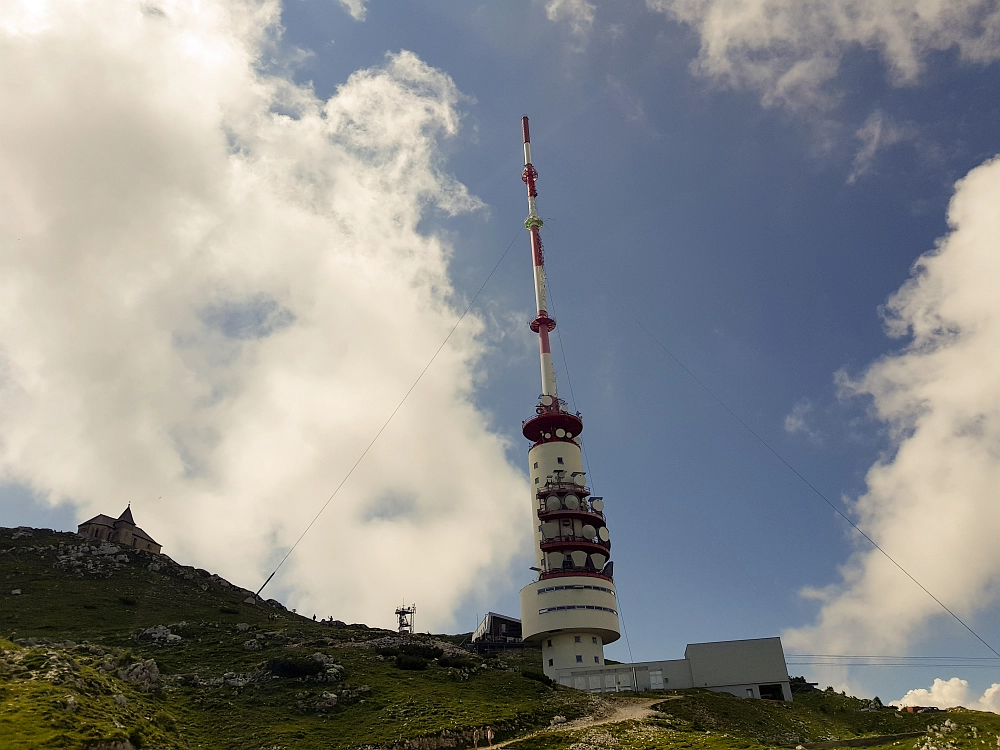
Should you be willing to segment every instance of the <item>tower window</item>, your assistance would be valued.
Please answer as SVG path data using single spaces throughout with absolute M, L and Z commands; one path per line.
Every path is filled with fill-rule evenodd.
M 552 642 L 551 640 L 547 640 L 547 647 L 552 647 Z
M 557 464 L 564 464 L 564 461 L 563 457 L 557 457 Z
M 539 462 L 534 462 L 533 467 L 534 469 L 538 469 L 539 464 L 537 463 Z
M 596 637 L 592 637 L 592 643 L 597 644 L 597 639 Z
M 540 479 L 539 477 L 535 477 L 534 482 L 535 484 L 539 484 Z
M 576 643 L 580 643 L 581 641 L 581 637 L 579 636 L 575 636 L 574 638 L 574 642 Z
M 576 662 L 578 663 L 582 663 L 583 661 L 583 659 L 582 655 L 576 655 Z
M 598 656 L 594 656 L 594 662 L 598 664 L 600 664 L 600 660 Z
M 553 659 L 549 659 L 548 662 L 548 666 L 552 667 L 553 665 Z

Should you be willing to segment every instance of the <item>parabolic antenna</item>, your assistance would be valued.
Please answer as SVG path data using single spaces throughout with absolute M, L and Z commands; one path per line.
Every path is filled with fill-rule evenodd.
M 560 438 L 565 437 L 566 433 L 564 429 L 562 428 L 557 428 L 555 432 L 556 436 Z
M 598 534 L 599 538 L 604 542 L 608 542 L 610 538 L 610 535 L 608 531 L 607 527 L 600 527 Z
M 583 526 L 582 531 L 582 536 L 587 539 L 592 540 L 597 534 L 595 527 L 589 524 Z
M 546 500 L 546 510 L 553 511 L 561 509 L 561 502 L 559 497 L 554 495 L 549 495 Z
M 564 502 L 566 508 L 570 510 L 577 510 L 580 506 L 580 501 L 578 497 L 574 494 L 567 494 L 564 498 L 563 502 Z
M 574 478 L 575 483 L 582 488 L 585 484 L 586 480 L 585 474 L 579 472 Z
M 602 498 L 593 498 L 591 501 L 591 506 L 594 511 L 602 512 L 604 508 L 604 504 Z
M 586 552 L 580 550 L 576 550 L 571 553 L 571 555 L 573 562 L 576 567 L 584 567 L 586 563 L 588 555 Z
M 540 400 L 541 404 L 545 406 L 550 406 L 553 402 L 552 397 L 548 395 L 543 395 Z
M 546 522 L 542 524 L 542 534 L 544 539 L 551 539 L 559 535 L 559 525 L 555 522 Z
M 607 560 L 607 556 L 599 553 L 591 554 L 591 559 L 594 565 L 597 570 L 601 570 Z

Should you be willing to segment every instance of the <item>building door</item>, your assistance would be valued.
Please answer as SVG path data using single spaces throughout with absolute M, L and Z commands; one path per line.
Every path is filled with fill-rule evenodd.
M 650 690 L 663 690 L 663 678 L 661 670 L 654 670 L 649 672 L 650 680 Z

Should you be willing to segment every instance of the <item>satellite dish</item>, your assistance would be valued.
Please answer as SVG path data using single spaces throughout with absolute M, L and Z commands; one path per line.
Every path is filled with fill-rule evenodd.
M 564 559 L 563 553 L 559 552 L 550 552 L 547 556 L 549 570 L 560 569 L 563 567 Z
M 553 402 L 552 397 L 548 395 L 543 395 L 540 400 L 541 404 L 545 406 L 550 406 Z
M 583 526 L 582 531 L 582 536 L 588 540 L 592 540 L 597 534 L 596 528 L 589 524 Z
M 566 433 L 564 429 L 562 428 L 557 428 L 555 432 L 556 436 L 560 438 L 565 437 Z
M 604 504 L 602 498 L 593 498 L 591 501 L 591 507 L 594 511 L 601 512 L 604 508 Z
M 550 439 L 551 437 L 551 433 L 544 433 L 544 438 L 546 439 Z
M 585 566 L 587 559 L 588 555 L 586 552 L 579 550 L 575 550 L 570 555 L 572 559 L 574 565 L 581 568 Z
M 608 542 L 610 538 L 610 535 L 608 531 L 607 527 L 601 527 L 598 532 L 599 538 L 604 542 Z
M 585 474 L 579 473 L 573 478 L 576 484 L 581 487 L 585 486 L 586 478 Z
M 572 433 L 567 431 L 564 435 L 568 438 L 572 438 L 573 437 Z
M 561 502 L 558 496 L 553 495 L 549 495 L 546 499 L 546 510 L 551 511 L 559 510 L 561 507 Z
M 590 556 L 595 569 L 601 570 L 608 559 L 606 555 L 595 553 Z
M 563 500 L 566 508 L 570 510 L 577 510 L 580 506 L 580 500 L 576 495 L 572 494 L 567 494 Z
M 559 535 L 559 525 L 555 522 L 546 522 L 542 524 L 542 535 L 544 539 L 551 539 Z

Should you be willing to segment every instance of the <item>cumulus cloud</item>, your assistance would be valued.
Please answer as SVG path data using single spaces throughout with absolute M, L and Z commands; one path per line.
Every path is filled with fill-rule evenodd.
M 578 36 L 587 36 L 593 27 L 596 11 L 596 6 L 587 0 L 548 0 L 545 7 L 547 17 L 550 21 L 566 23 L 572 33 Z
M 895 85 L 913 84 L 918 78 L 929 52 L 956 48 L 964 61 L 983 64 L 1000 58 L 1000 7 L 990 0 L 646 0 L 647 6 L 694 28 L 700 39 L 700 53 L 692 68 L 698 73 L 726 86 L 758 90 L 765 105 L 782 105 L 794 108 L 830 106 L 837 98 L 826 85 L 836 76 L 842 59 L 860 48 L 880 53 Z
M 844 394 L 871 398 L 874 414 L 887 425 L 893 449 L 866 472 L 866 491 L 852 506 L 861 527 L 918 580 L 966 621 L 995 603 L 1000 572 L 1000 516 L 996 511 L 997 488 L 1000 484 L 1000 353 L 1000 233 L 1000 159 L 993 159 L 973 170 L 957 184 L 948 212 L 950 232 L 916 262 L 911 278 L 889 299 L 883 313 L 890 335 L 907 339 L 901 350 L 878 359 L 856 379 L 841 373 L 838 378 Z M 806 592 L 823 603 L 815 624 L 785 633 L 789 650 L 807 653 L 858 653 L 858 643 L 872 654 L 898 653 L 923 635 L 929 619 L 943 617 L 941 608 L 884 557 L 859 541 L 859 549 L 843 568 L 841 583 Z
M 935 706 L 941 708 L 950 708 L 960 706 L 976 710 L 1000 713 L 1000 684 L 994 682 L 981 696 L 977 695 L 970 689 L 968 681 L 957 677 L 946 680 L 937 677 L 930 688 L 921 688 L 908 691 L 900 700 L 891 703 L 897 706 Z
M 445 215 L 476 209 L 479 202 L 445 171 L 437 143 L 458 131 L 462 96 L 449 77 L 405 51 L 352 75 L 329 100 L 261 68 L 280 32 L 278 3 L 268 0 L 164 0 L 154 7 L 112 0 L 13 1 L 0 8 L 0 110 L 15 114 L 0 121 L 0 478 L 27 486 L 49 503 L 73 502 L 81 519 L 99 512 L 116 514 L 131 500 L 137 521 L 177 559 L 213 569 L 249 588 L 257 586 L 347 472 L 459 317 L 447 267 L 453 248 L 419 226 L 430 211 Z M 527 544 L 527 482 L 506 460 L 507 443 L 472 402 L 483 350 L 480 320 L 470 316 L 274 583 L 302 611 L 385 624 L 402 596 L 420 603 L 422 628 L 447 628 L 459 600 L 499 581 L 514 553 Z

